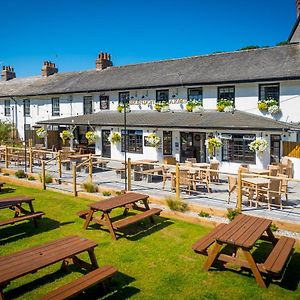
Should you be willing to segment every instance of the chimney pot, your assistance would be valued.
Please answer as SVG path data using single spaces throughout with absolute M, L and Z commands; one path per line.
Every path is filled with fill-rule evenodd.
M 42 75 L 43 77 L 47 77 L 52 75 L 56 73 L 58 73 L 58 68 L 56 68 L 55 63 L 53 63 L 50 61 L 44 61 L 43 64 L 42 68 L 41 72 L 42 70 Z
M 16 78 L 16 74 L 13 67 L 11 66 L 2 66 L 1 79 L 2 81 L 6 81 Z

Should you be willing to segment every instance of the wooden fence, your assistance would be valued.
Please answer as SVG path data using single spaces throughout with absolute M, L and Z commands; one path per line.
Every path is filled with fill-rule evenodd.
M 284 141 L 283 144 L 283 156 L 293 157 L 296 158 L 300 158 L 300 143 L 298 142 L 290 142 Z

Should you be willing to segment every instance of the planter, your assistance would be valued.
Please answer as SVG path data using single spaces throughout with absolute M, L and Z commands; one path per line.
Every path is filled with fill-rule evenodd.
M 202 113 L 204 109 L 203 108 L 202 106 L 197 106 L 193 107 L 193 112 L 198 113 Z

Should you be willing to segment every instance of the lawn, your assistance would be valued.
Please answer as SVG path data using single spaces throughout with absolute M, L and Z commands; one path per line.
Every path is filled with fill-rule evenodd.
M 126 238 L 121 236 L 116 242 L 112 240 L 108 232 L 101 230 L 96 226 L 83 231 L 83 220 L 76 216 L 76 212 L 85 208 L 90 201 L 54 192 L 11 186 L 11 190 L 4 189 L 0 194 L 0 198 L 20 194 L 31 195 L 35 197 L 34 208 L 45 212 L 45 217 L 39 221 L 39 226 L 36 230 L 31 222 L 25 222 L 0 228 L 0 255 L 5 255 L 69 235 L 76 234 L 98 242 L 95 252 L 100 266 L 110 264 L 118 268 L 120 272 L 111 282 L 108 293 L 104 294 L 96 287 L 89 289 L 86 295 L 86 299 L 117 299 L 253 299 L 300 299 L 300 253 L 298 248 L 294 255 L 282 283 L 271 283 L 267 289 L 259 288 L 254 278 L 247 273 L 219 270 L 214 270 L 206 272 L 201 269 L 206 257 L 194 253 L 190 248 L 193 242 L 210 231 L 212 229 L 181 221 L 155 217 L 156 225 L 151 227 L 149 220 L 129 228 L 130 235 Z M 13 281 L 3 290 L 8 298 L 29 299 L 37 299 L 42 295 L 82 275 L 82 271 L 71 266 L 68 271 L 59 271 L 60 263 Z M 9 211 L 1 210 L 1 219 L 12 215 Z M 82 258 L 89 259 L 84 254 Z

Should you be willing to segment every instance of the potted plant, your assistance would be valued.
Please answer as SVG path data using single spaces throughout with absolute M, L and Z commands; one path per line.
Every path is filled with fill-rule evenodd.
M 74 137 L 73 133 L 71 131 L 67 130 L 63 130 L 60 134 L 60 138 L 62 139 L 64 145 L 66 141 L 66 140 L 71 139 L 75 138 Z
M 256 153 L 260 156 L 266 151 L 269 146 L 268 142 L 264 139 L 262 138 L 257 138 L 249 144 L 249 149 L 254 152 L 258 152 Z
M 217 137 L 210 137 L 212 138 L 208 138 L 205 142 L 205 144 L 208 149 L 209 156 L 212 158 L 214 155 L 215 149 L 217 149 L 221 147 L 222 145 L 222 140 Z
M 87 131 L 85 135 L 85 136 L 87 140 L 89 145 L 94 144 L 99 137 L 96 132 L 92 131 Z
M 121 114 L 125 107 L 126 111 L 126 112 L 130 112 L 130 110 L 131 112 L 130 107 L 128 103 L 124 104 L 125 103 L 119 103 L 118 107 L 117 105 L 117 109 L 118 113 L 119 111 Z
M 266 101 L 259 101 L 258 104 L 258 109 L 262 112 L 264 113 L 268 111 L 268 103 L 267 105 Z
M 146 141 L 148 142 L 150 147 L 158 147 L 160 143 L 161 139 L 160 138 L 157 134 L 153 133 L 152 133 L 146 137 Z
M 170 110 L 169 107 L 169 103 L 165 101 L 161 102 L 159 102 L 154 105 L 154 108 L 159 112 L 166 112 Z
M 220 112 L 233 112 L 234 110 L 234 104 L 232 100 L 225 99 L 221 98 L 223 99 L 218 100 L 217 105 L 217 110 Z
M 193 105 L 192 101 L 188 101 L 185 108 L 186 108 L 186 111 L 191 112 L 193 111 Z
M 36 131 L 36 135 L 40 138 L 45 138 L 47 135 L 47 131 L 42 127 L 38 128 Z
M 112 144 L 116 144 L 120 142 L 121 140 L 121 134 L 118 132 L 115 132 L 111 133 L 109 137 L 109 140 Z

